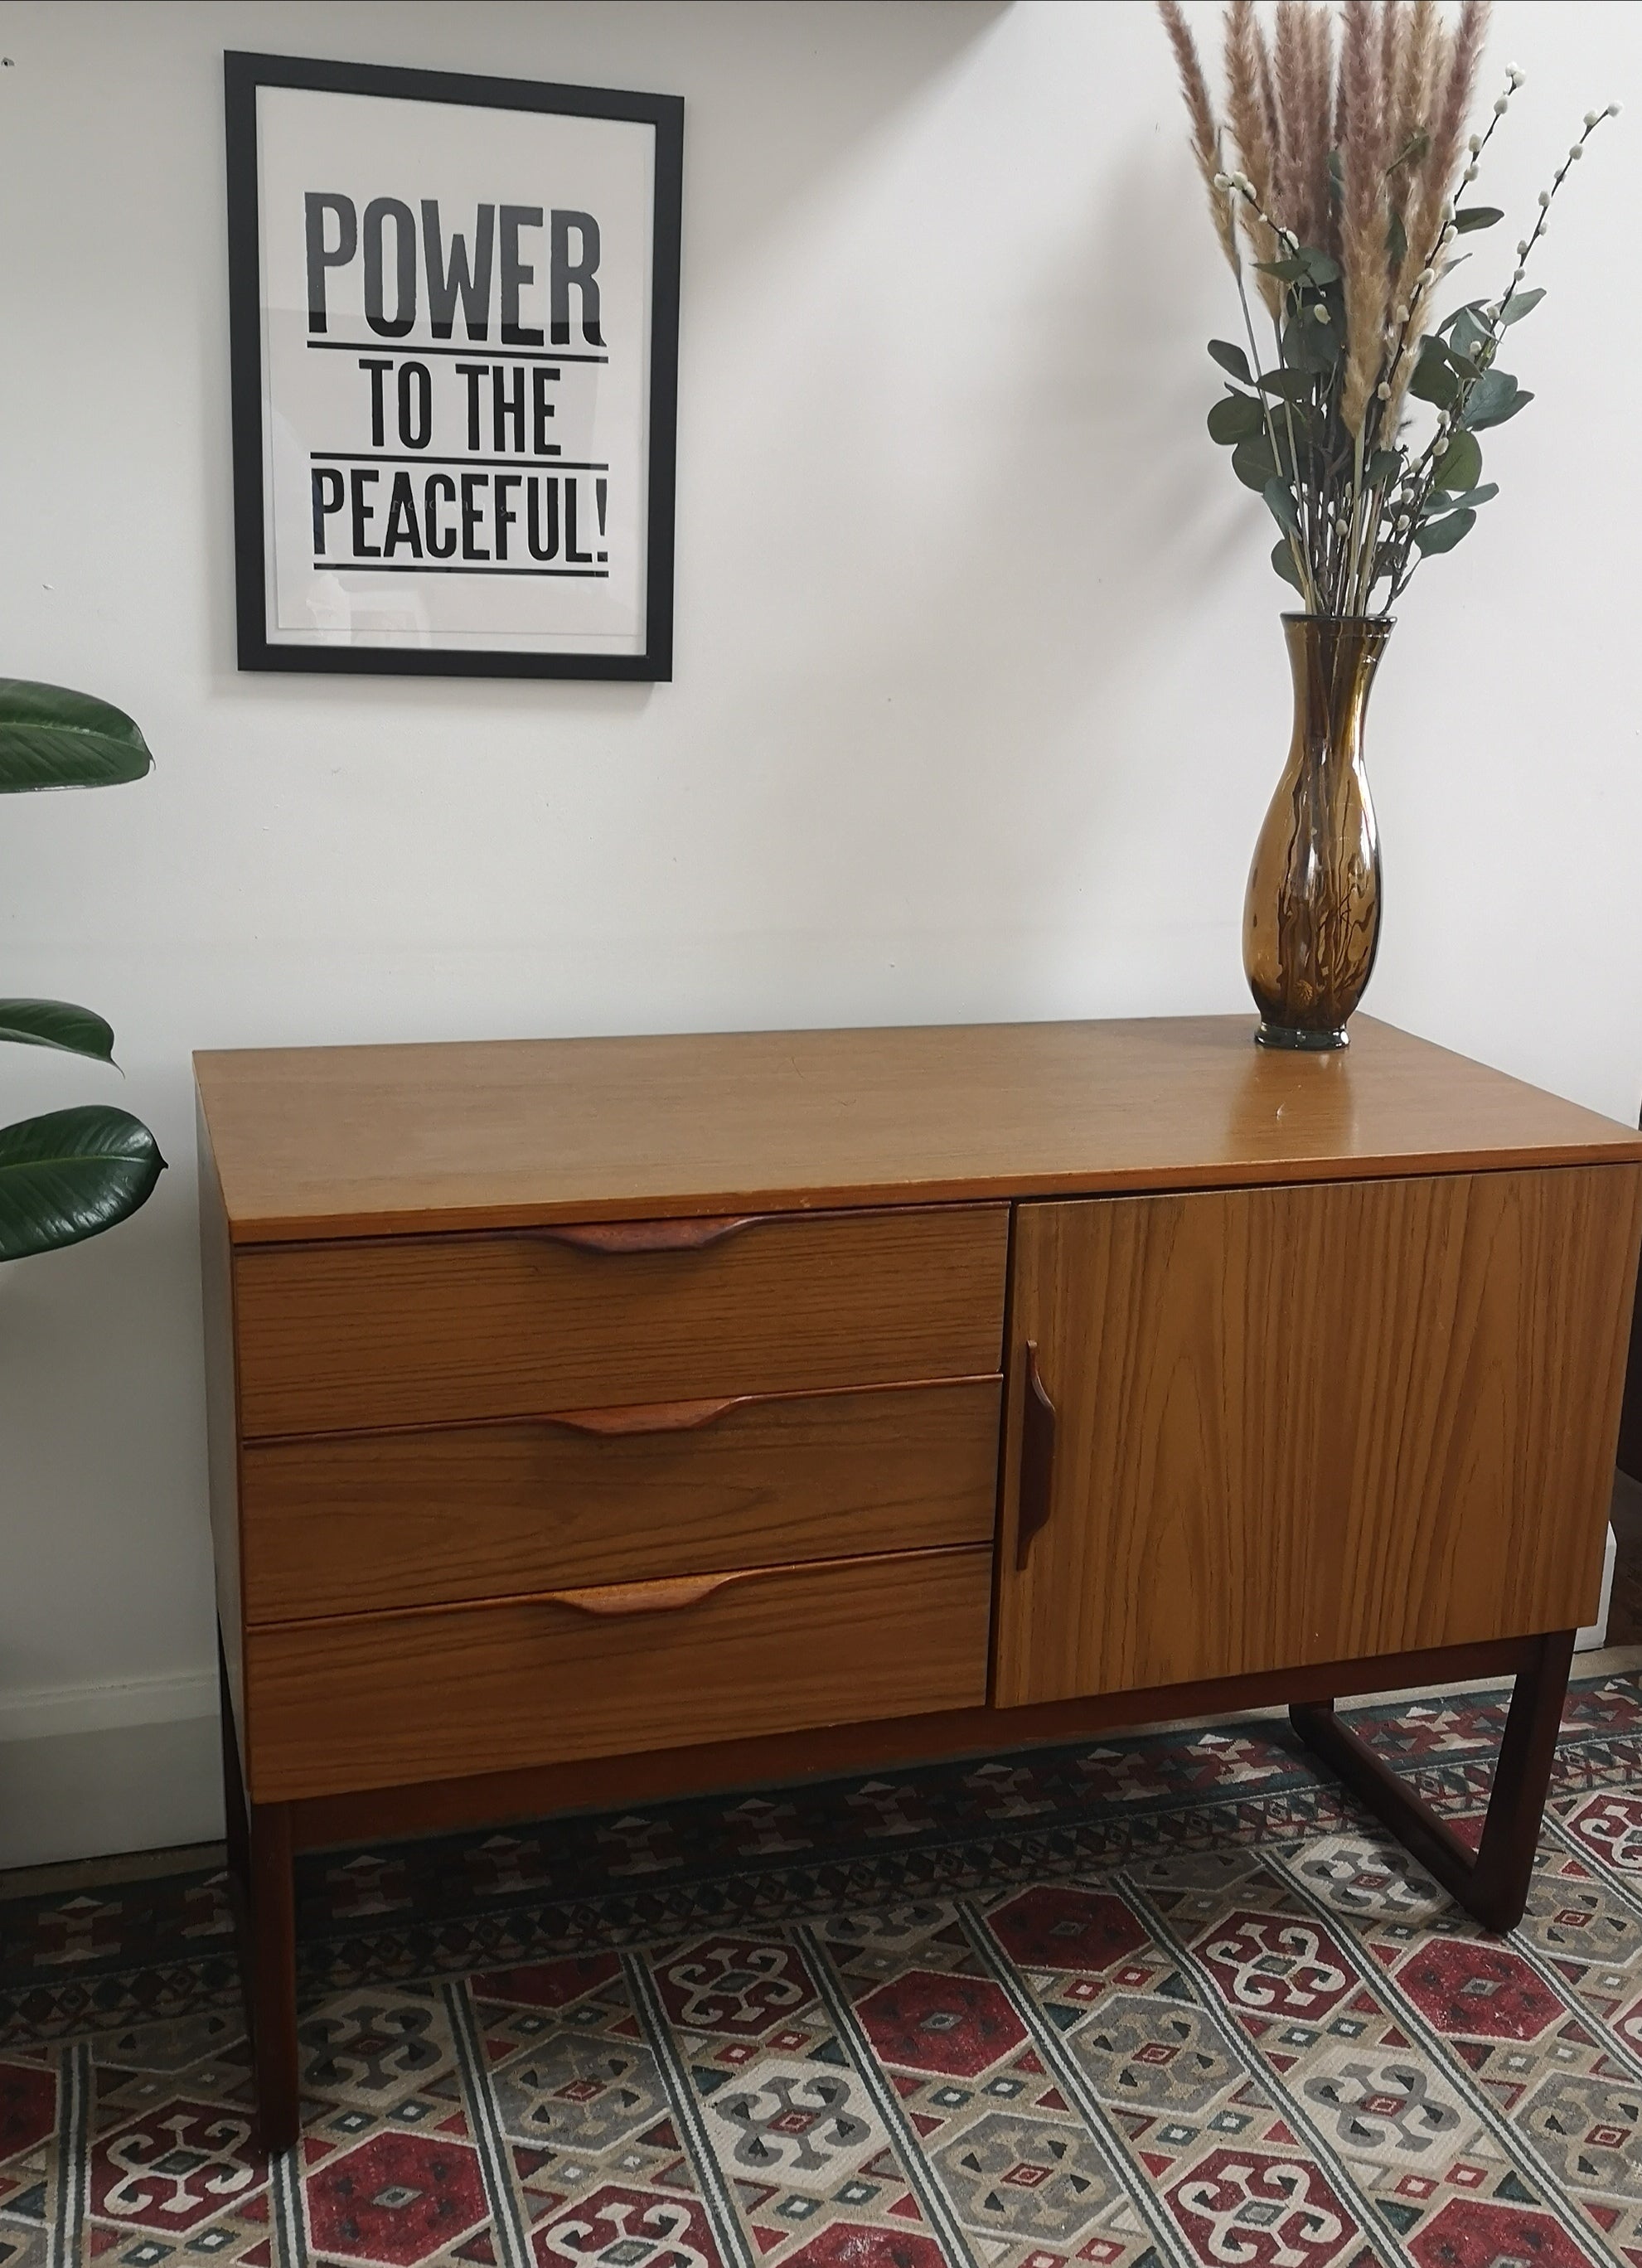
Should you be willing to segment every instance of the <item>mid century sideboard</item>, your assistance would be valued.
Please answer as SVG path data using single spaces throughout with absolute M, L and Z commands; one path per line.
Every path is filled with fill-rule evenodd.
M 265 2139 L 284 2147 L 300 2123 L 291 1853 L 327 1843 L 1024 1743 L 1256 1702 L 1288 1701 L 1298 1730 L 1484 1924 L 1508 1927 L 1522 1911 L 1575 1629 L 1595 1608 L 1642 1213 L 1642 1139 L 1631 1130 L 1364 1018 L 1342 1055 L 1266 1054 L 1233 1019 L 210 1053 L 197 1057 L 212 1481 L 232 1866 L 247 1911 L 249 1996 Z M 1358 1743 L 1331 1708 L 1336 1696 L 1495 1671 L 1518 1679 L 1487 1823 L 1476 1854 Z

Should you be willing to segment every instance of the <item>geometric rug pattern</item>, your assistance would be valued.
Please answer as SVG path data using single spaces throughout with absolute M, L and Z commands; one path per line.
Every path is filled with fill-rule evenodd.
M 1572 1689 L 1528 1915 L 1507 1940 L 1484 1934 L 1269 1720 L 1071 1746 L 315 1857 L 299 1863 L 304 2138 L 271 2168 L 253 2147 L 250 2078 L 224 1885 L 211 1871 L 0 1901 L 0 2263 L 6 2268 L 1642 2268 L 1642 1686 L 1623 1676 Z M 1501 1695 L 1355 1710 L 1357 1727 L 1473 1840 L 1505 1712 Z

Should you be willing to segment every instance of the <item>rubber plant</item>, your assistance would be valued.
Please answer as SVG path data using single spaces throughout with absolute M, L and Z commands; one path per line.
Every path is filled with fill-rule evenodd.
M 130 1113 L 105 1104 L 90 1104 L 45 1113 L 0 1128 L 0 1263 L 75 1244 L 113 1227 L 139 1209 L 151 1193 L 166 1165 L 151 1131 Z M 0 794 L 112 785 L 136 780 L 151 770 L 151 756 L 136 724 L 121 711 L 88 695 L 26 681 L 0 680 Z M 55 999 L 0 998 L 0 1041 L 58 1049 L 113 1064 L 114 1034 L 107 1021 L 91 1010 Z

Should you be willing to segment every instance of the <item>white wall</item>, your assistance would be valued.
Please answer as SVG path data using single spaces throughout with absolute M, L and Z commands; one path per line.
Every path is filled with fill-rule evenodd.
M 1244 867 L 1286 736 L 1286 688 L 1264 516 L 1202 433 L 1216 381 L 1202 342 L 1235 326 L 1158 25 L 1139 0 L 792 1 L 88 4 L 0 6 L 0 666 L 99 691 L 143 722 L 159 768 L 141 787 L 0 802 L 0 989 L 78 998 L 112 1015 L 127 1076 L 16 1050 L 0 1061 L 4 1116 L 114 1091 L 155 1126 L 173 1167 L 147 1211 L 115 1235 L 0 1274 L 0 1859 L 109 1845 L 164 1835 L 210 1830 L 210 1653 L 188 1050 L 204 1045 L 1246 1008 L 1237 939 Z M 233 668 L 220 64 L 225 45 L 661 89 L 688 99 L 676 682 L 637 688 L 239 677 Z M 1638 768 L 1634 217 L 1642 202 L 1642 104 L 1601 136 L 1559 209 L 1515 366 L 1541 399 L 1488 445 L 1504 492 L 1470 544 L 1416 580 L 1375 698 L 1370 747 L 1384 836 L 1388 924 L 1373 1011 L 1626 1118 L 1642 1094 L 1642 774 Z M 1579 0 L 1500 7 L 1491 52 L 1529 73 L 1495 180 L 1523 209 L 1590 104 L 1642 91 L 1642 11 Z M 151 1764 L 44 1774 L 63 1794 L 48 1819 L 7 1741 L 151 1723 Z

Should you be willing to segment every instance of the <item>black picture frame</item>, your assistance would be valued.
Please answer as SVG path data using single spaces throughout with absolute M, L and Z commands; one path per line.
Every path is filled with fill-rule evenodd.
M 683 99 L 675 96 L 250 52 L 225 52 L 229 312 L 238 666 L 247 671 L 666 681 L 673 676 L 675 487 L 683 119 Z M 648 390 L 648 460 L 644 650 L 635 653 L 497 651 L 272 643 L 268 635 L 268 539 L 264 507 L 263 360 L 257 95 L 264 85 L 640 122 L 655 132 Z

